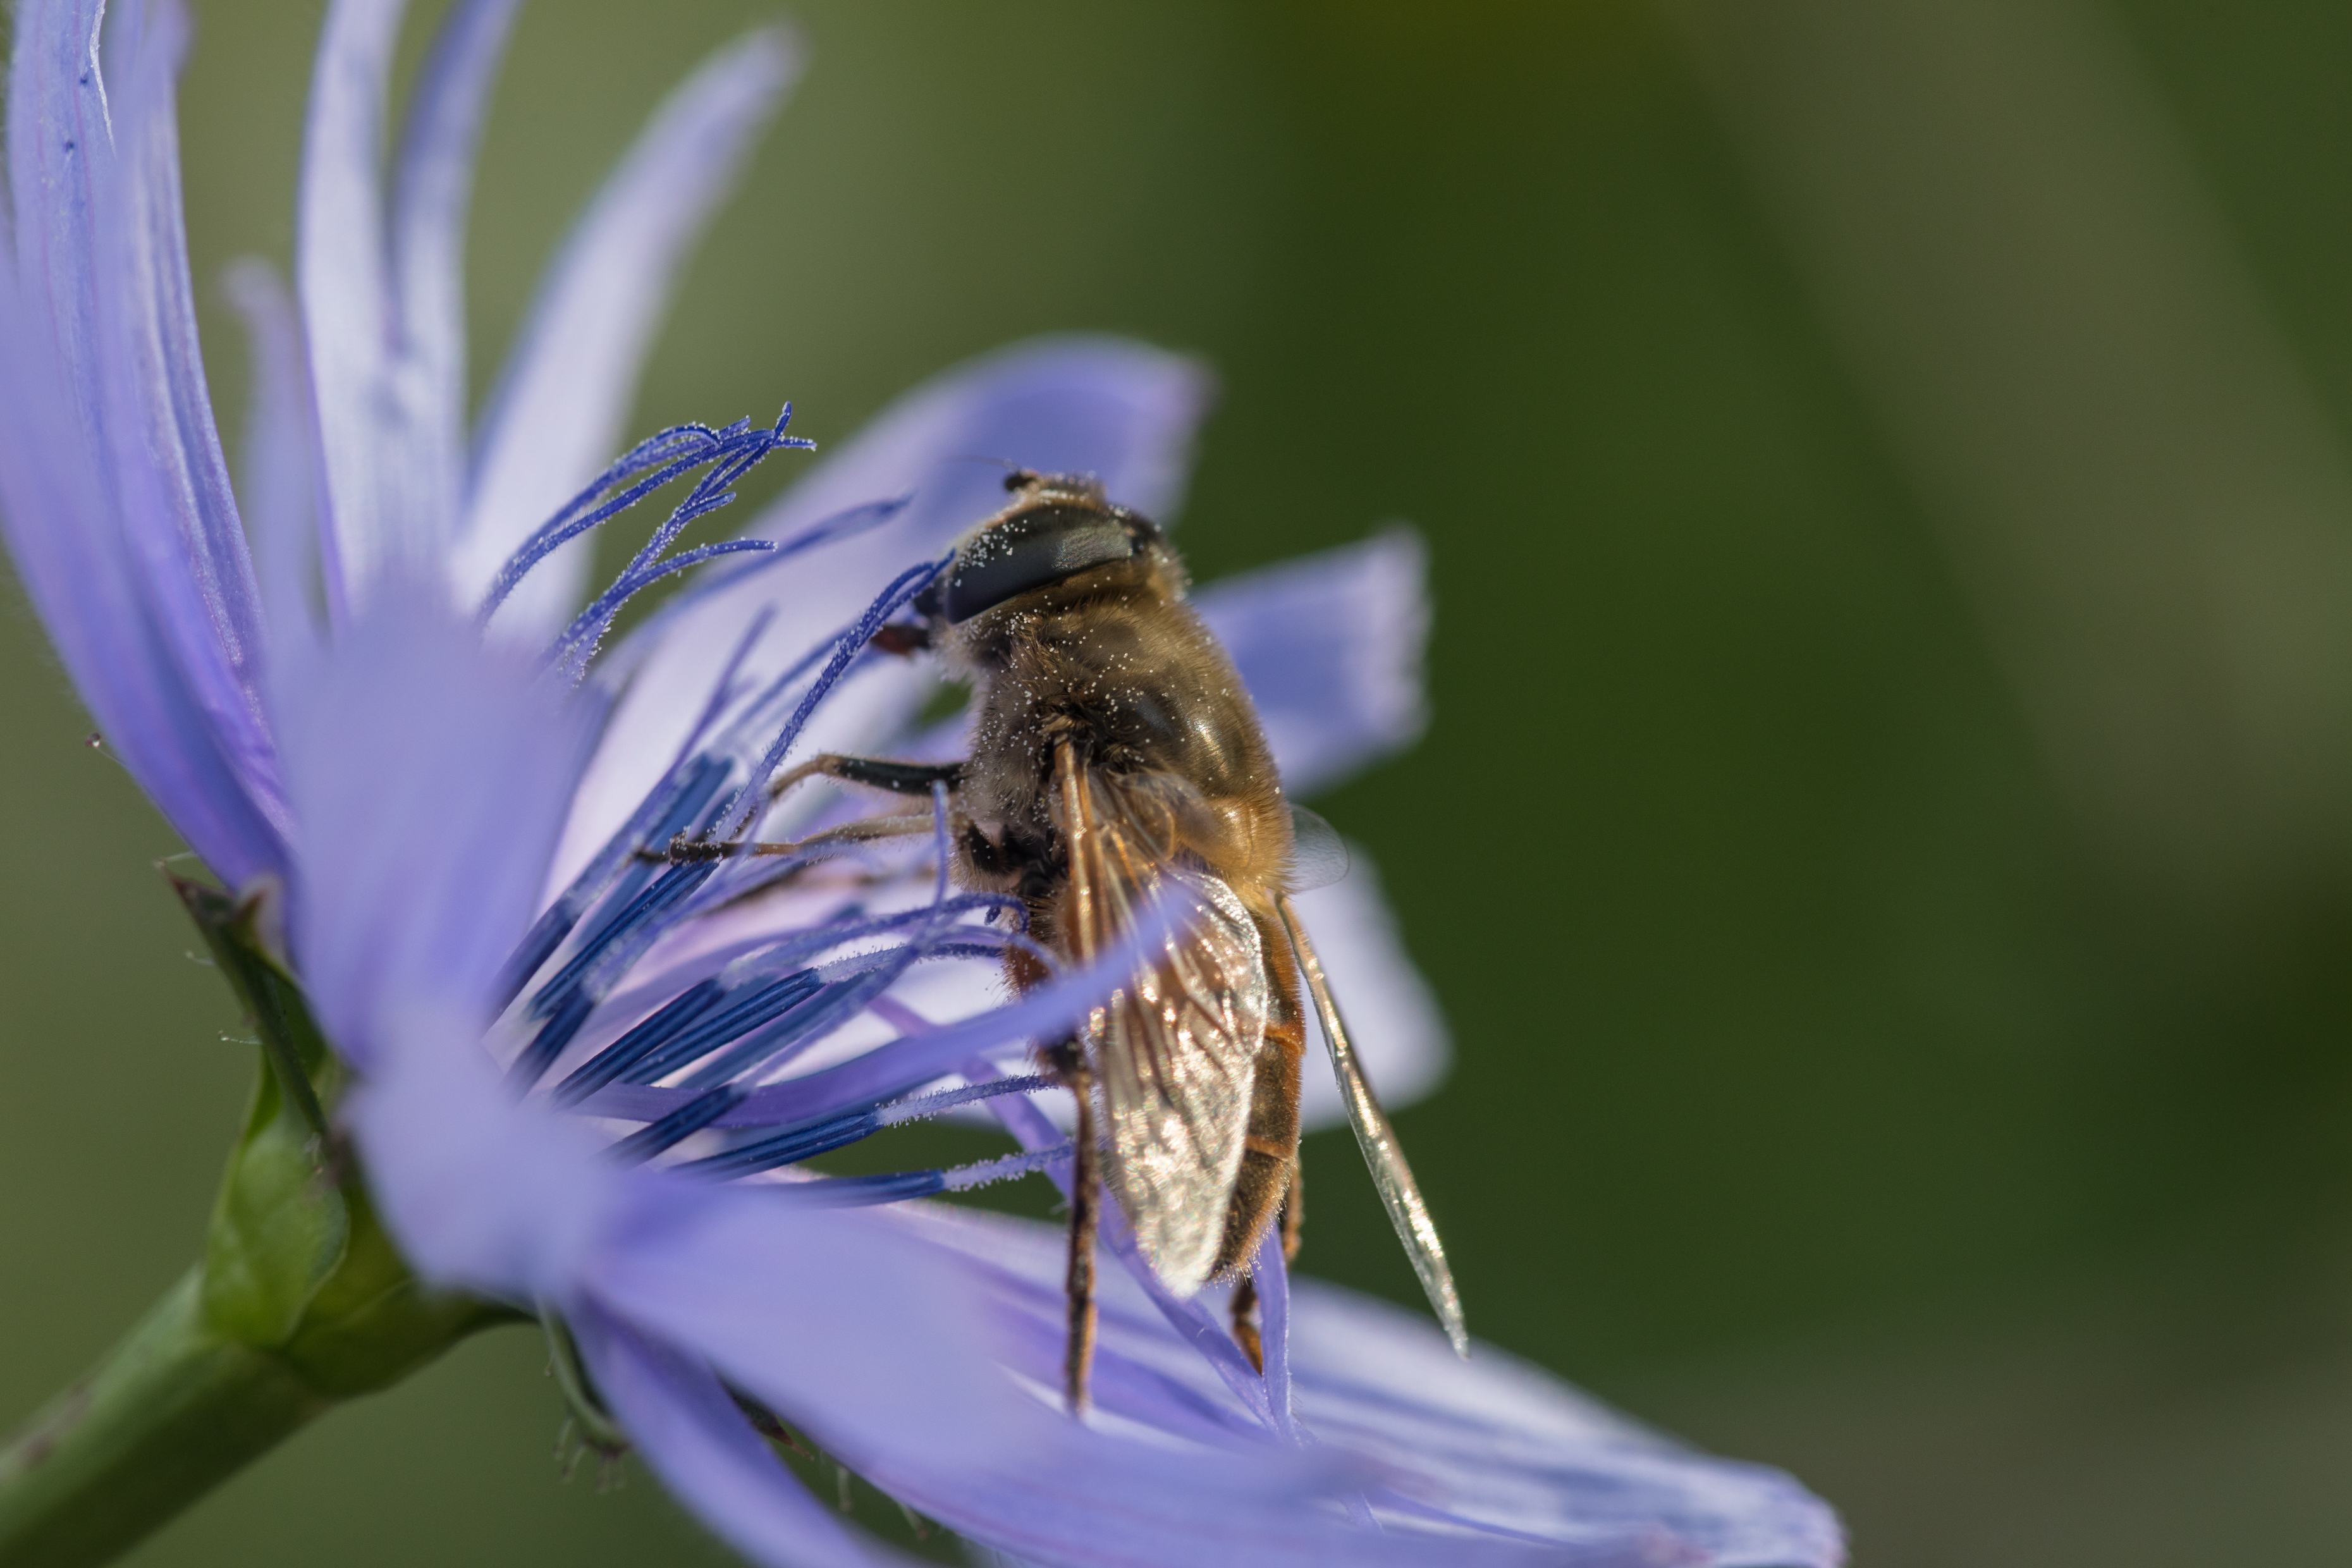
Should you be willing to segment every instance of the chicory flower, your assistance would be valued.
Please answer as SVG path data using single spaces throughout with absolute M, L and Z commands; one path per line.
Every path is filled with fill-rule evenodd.
M 1460 1365 L 1433 1326 L 1323 1287 L 1291 1288 L 1274 1246 L 1256 1263 L 1267 1332 L 1263 1375 L 1238 1352 L 1211 1307 L 1160 1290 L 1113 1215 L 1105 1241 L 1134 1271 L 1108 1299 L 1093 1415 L 1073 1422 L 1052 1400 L 1060 1319 L 1051 1235 L 914 1200 L 1069 1163 L 1027 1054 L 1099 1001 L 1133 951 L 1008 999 L 992 976 L 1024 936 L 1015 908 L 947 884 L 943 837 L 835 855 L 673 864 L 658 852 L 677 836 L 806 835 L 860 810 L 829 784 L 768 800 L 779 767 L 819 749 L 953 755 L 957 721 L 929 722 L 935 678 L 870 642 L 988 502 L 994 476 L 962 455 L 1101 475 L 1111 493 L 1165 518 L 1176 503 L 1205 383 L 1187 361 L 1111 339 L 1048 340 L 955 370 L 895 405 L 733 540 L 671 552 L 751 466 L 796 446 L 785 421 L 663 431 L 602 469 L 679 260 L 797 67 L 788 37 L 759 32 L 713 59 L 668 100 L 571 237 L 483 417 L 467 428 L 459 258 L 474 144 L 516 0 L 461 0 L 441 29 L 384 184 L 378 155 L 399 0 L 335 0 L 321 41 L 302 174 L 296 307 L 261 268 L 238 273 L 258 370 L 243 487 L 231 486 L 197 350 L 180 213 L 172 89 L 186 24 L 170 1 L 26 0 L 16 17 L 0 246 L 0 517 L 25 585 L 108 742 L 214 873 L 283 919 L 284 956 L 357 1085 L 341 1110 L 392 1233 L 419 1273 L 563 1324 L 603 1402 L 665 1481 L 748 1555 L 777 1563 L 871 1563 L 889 1555 L 808 1497 L 754 1425 L 778 1416 L 890 1493 L 1001 1553 L 1049 1563 L 1622 1562 L 1815 1565 L 1841 1559 L 1834 1519 L 1785 1476 L 1690 1454 L 1490 1350 Z M 1336 780 L 1419 730 L 1420 547 L 1394 533 L 1200 595 L 1251 684 L 1294 789 Z M 1443 1067 L 1443 1031 L 1362 865 L 1304 904 L 1392 1098 L 1424 1088 Z M 991 1113 L 1020 1149 L 978 1166 L 855 1179 L 811 1174 L 807 1160 L 916 1116 Z M 687 498 L 610 588 L 585 597 L 588 530 L 668 483 Z M 702 574 L 609 648 L 615 616 L 639 590 L 690 566 Z

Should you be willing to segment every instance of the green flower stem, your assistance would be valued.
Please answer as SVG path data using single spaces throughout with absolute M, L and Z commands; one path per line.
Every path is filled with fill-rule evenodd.
M 96 1369 L 57 1398 L 0 1456 L 0 1568 L 82 1568 L 111 1560 L 333 1405 L 396 1384 L 470 1332 L 527 1315 L 480 1299 L 429 1289 L 416 1279 L 375 1216 L 365 1188 L 329 1120 L 341 1077 L 268 934 L 271 897 L 267 889 L 239 901 L 195 882 L 174 883 L 260 1037 L 262 1068 L 241 1134 L 231 1151 L 200 1264 L 184 1276 Z
M 109 1562 L 335 1403 L 307 1385 L 282 1357 L 237 1343 L 205 1321 L 202 1269 L 192 1269 L 91 1373 L 59 1395 L 5 1452 L 0 1452 L 0 1563 L 10 1568 L 66 1568 Z

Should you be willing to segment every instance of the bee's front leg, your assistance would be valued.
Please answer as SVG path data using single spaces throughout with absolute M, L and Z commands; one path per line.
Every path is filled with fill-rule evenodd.
M 801 781 L 821 775 L 901 795 L 930 795 L 935 786 L 944 784 L 951 793 L 959 788 L 968 763 L 961 761 L 945 763 L 912 763 L 824 752 L 793 767 L 772 781 L 765 791 L 772 804 Z M 772 856 L 792 853 L 819 842 L 894 836 L 907 828 L 873 832 L 853 825 L 808 840 L 780 844 L 689 838 L 681 831 L 663 850 L 640 849 L 637 858 L 677 865 L 705 862 L 741 855 Z
M 824 776 L 895 793 L 929 796 L 936 784 L 944 784 L 952 791 L 960 787 L 967 766 L 964 761 L 944 763 L 911 763 L 825 752 L 809 759 L 776 777 L 767 787 L 771 801 L 778 799 L 795 784 L 811 776 Z

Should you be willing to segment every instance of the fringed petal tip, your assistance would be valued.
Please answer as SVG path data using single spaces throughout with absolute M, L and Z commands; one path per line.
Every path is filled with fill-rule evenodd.
M 1838 1568 L 1844 1561 L 1843 1533 L 1832 1510 L 1782 1471 L 1697 1453 L 1625 1417 L 1507 1352 L 1482 1344 L 1465 1363 L 1427 1318 L 1317 1280 L 1289 1281 L 1286 1368 L 1300 1433 L 1377 1479 L 1362 1494 L 1386 1545 L 1403 1549 L 1402 1560 L 1450 1565 L 1491 1549 L 1504 1560 L 1580 1563 L 1685 1563 L 1693 1568 Z M 1250 1427 L 1223 1381 L 1131 1279 L 1113 1274 L 1104 1282 L 1097 1393 L 1108 1418 L 1199 1441 Z M 1059 1347 L 1063 1240 L 1055 1226 L 932 1210 L 909 1220 L 981 1262 L 997 1281 L 1001 1311 L 1025 1329 L 1030 1375 L 1049 1379 Z

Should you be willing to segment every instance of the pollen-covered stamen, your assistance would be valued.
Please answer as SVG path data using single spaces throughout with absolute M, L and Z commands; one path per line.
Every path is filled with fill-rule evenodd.
M 727 1080 L 738 1075 L 777 1064 L 803 1043 L 859 1012 L 899 980 L 915 963 L 930 956 L 956 927 L 950 907 L 948 867 L 950 811 L 944 785 L 933 786 L 933 847 L 939 858 L 932 900 L 919 931 L 909 942 L 894 950 L 886 950 L 868 972 L 842 981 L 829 994 L 812 1001 L 798 1016 L 761 1034 L 740 1040 L 686 1077 L 686 1086 L 698 1088 Z
M 782 435 L 792 416 L 789 403 L 773 426 L 755 430 L 747 418 L 719 430 L 695 422 L 669 427 L 646 439 L 617 459 L 529 538 L 495 577 L 477 616 L 485 626 L 531 569 L 562 545 L 624 511 L 683 475 L 712 463 L 732 472 L 718 489 L 743 471 L 730 460 L 749 458 L 742 468 L 779 448 L 814 449 L 814 442 Z M 656 557 L 683 525 L 673 513 L 673 526 L 667 524 Z M 730 494 L 692 512 L 697 517 L 732 498 Z M 698 485 L 689 505 L 699 496 L 717 493 Z
M 774 426 L 760 432 L 748 429 L 748 423 L 729 428 L 709 468 L 610 587 L 578 615 L 551 648 L 551 660 L 577 679 L 621 608 L 636 594 L 669 574 L 722 555 L 750 552 L 776 552 L 777 542 L 763 539 L 741 539 L 704 546 L 665 562 L 662 558 L 683 531 L 695 521 L 734 501 L 737 493 L 730 487 L 775 451 L 785 448 L 812 449 L 814 443 L 782 435 L 793 413 L 788 403 Z
M 1005 1005 L 879 1046 L 849 1061 L 757 1088 L 721 1112 L 730 1126 L 774 1127 L 811 1121 L 899 1099 L 945 1077 L 968 1073 L 990 1053 L 1013 1044 L 1060 1037 L 1079 1024 L 1106 994 L 1125 981 L 1146 954 L 1164 941 L 1172 922 L 1171 913 L 1155 904 L 1144 908 L 1135 927 L 1088 963 L 1034 988 Z M 664 1118 L 703 1097 L 687 1089 L 611 1089 L 583 1107 L 588 1114 L 630 1120 Z
M 951 1192 L 960 1192 L 1047 1170 L 1070 1159 L 1070 1145 L 1066 1142 L 1056 1148 L 1016 1153 L 963 1166 L 866 1176 L 822 1177 L 793 1183 L 781 1189 L 797 1198 L 826 1205 L 860 1206 L 897 1203 Z
M 639 570 L 634 568 L 623 574 L 612 587 L 583 611 L 558 638 L 550 652 L 550 661 L 577 679 L 585 669 L 614 617 L 631 597 L 657 582 L 712 560 L 733 554 L 775 552 L 776 543 L 763 539 L 737 539 L 700 546 Z
M 723 757 L 703 754 L 686 759 L 656 785 L 621 830 L 537 921 L 509 958 L 499 980 L 501 1005 L 510 1005 L 533 976 L 571 936 L 581 920 L 609 891 L 616 878 L 633 876 L 638 889 L 652 879 L 652 871 L 631 864 L 633 846 L 650 836 L 681 831 L 718 798 L 730 767 Z
M 753 767 L 748 785 L 740 792 L 719 837 L 731 838 L 745 829 L 765 798 L 765 784 L 804 729 L 811 716 L 853 662 L 866 648 L 875 631 L 952 562 L 952 552 L 901 572 L 837 641 L 831 657 L 781 732 Z
M 904 1100 L 867 1111 L 800 1124 L 678 1167 L 682 1170 L 720 1178 L 739 1177 L 786 1166 L 856 1142 L 883 1129 L 933 1117 L 953 1108 L 1008 1094 L 1032 1092 L 1054 1087 L 1052 1081 L 1041 1075 L 1001 1079 Z
M 797 933 L 781 933 L 734 957 L 722 973 L 695 983 L 571 1072 L 553 1091 L 558 1104 L 572 1105 L 614 1081 L 653 1082 L 730 1040 L 772 1020 L 818 990 L 819 981 L 806 962 L 831 949 L 928 922 L 940 913 L 957 916 L 976 911 L 990 918 L 1018 903 L 1001 895 L 970 894 L 949 900 L 942 905 L 877 916 L 843 915 Z M 1000 957 L 1011 934 L 958 924 L 948 935 L 968 939 L 934 947 L 930 956 Z M 968 940 L 982 936 L 997 939 L 994 942 Z M 796 987 L 789 996 L 778 988 Z
M 667 1024 L 642 1026 L 611 1047 L 612 1062 L 593 1061 L 574 1077 L 650 1084 L 776 1021 L 827 988 L 816 970 L 805 969 L 746 987 L 718 1010 L 680 1028 Z M 602 1084 L 591 1082 L 586 1093 Z

